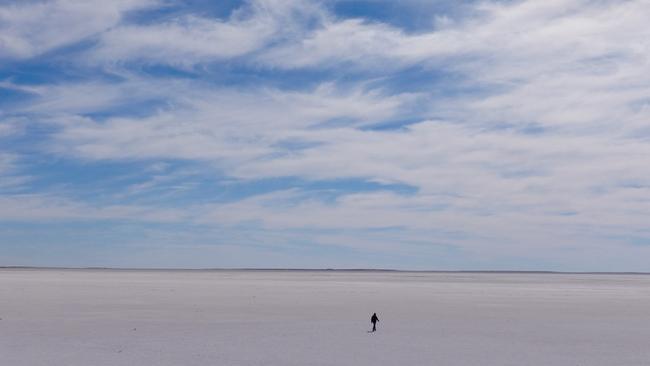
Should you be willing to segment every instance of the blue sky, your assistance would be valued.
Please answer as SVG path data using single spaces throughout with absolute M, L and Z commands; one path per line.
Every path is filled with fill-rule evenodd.
M 146 267 L 245 267 L 556 270 L 583 271 L 650 271 L 650 166 L 650 30 L 647 26 L 648 1 L 583 1 L 577 0 L 519 1 L 198 1 L 149 0 L 83 1 L 4 1 L 0 5 L 0 265 Z

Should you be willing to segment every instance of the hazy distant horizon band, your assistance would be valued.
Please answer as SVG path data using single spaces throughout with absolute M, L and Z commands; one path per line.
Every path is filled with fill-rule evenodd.
M 351 272 L 370 273 L 374 272 L 383 273 L 439 273 L 443 274 L 447 273 L 470 274 L 474 273 L 480 274 L 566 274 L 587 275 L 591 274 L 598 275 L 650 275 L 650 272 L 582 272 L 560 271 L 537 271 L 515 270 L 419 270 L 397 269 L 374 269 L 352 268 L 249 268 L 130 268 L 108 267 L 44 267 L 22 266 L 0 266 L 0 270 L 70 270 L 74 271 L 83 270 L 114 271 L 184 271 L 195 272 L 206 271 L 225 272 L 229 271 L 240 272 L 326 272 Z

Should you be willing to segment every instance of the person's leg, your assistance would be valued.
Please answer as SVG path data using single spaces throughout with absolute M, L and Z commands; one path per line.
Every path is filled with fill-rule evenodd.
M 371 331 L 375 332 L 376 330 L 376 323 L 373 323 L 373 330 Z

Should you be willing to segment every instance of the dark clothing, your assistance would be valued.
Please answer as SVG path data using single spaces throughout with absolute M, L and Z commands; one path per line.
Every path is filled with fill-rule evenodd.
M 371 323 L 373 324 L 373 328 L 372 330 L 373 332 L 376 331 L 376 324 L 379 320 L 376 314 L 377 313 L 374 313 L 371 318 Z

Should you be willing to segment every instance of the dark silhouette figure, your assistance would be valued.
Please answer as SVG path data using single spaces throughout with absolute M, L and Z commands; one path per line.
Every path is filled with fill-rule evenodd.
M 376 331 L 376 324 L 379 320 L 376 313 L 373 313 L 372 317 L 371 318 L 371 322 L 373 325 L 372 333 Z

